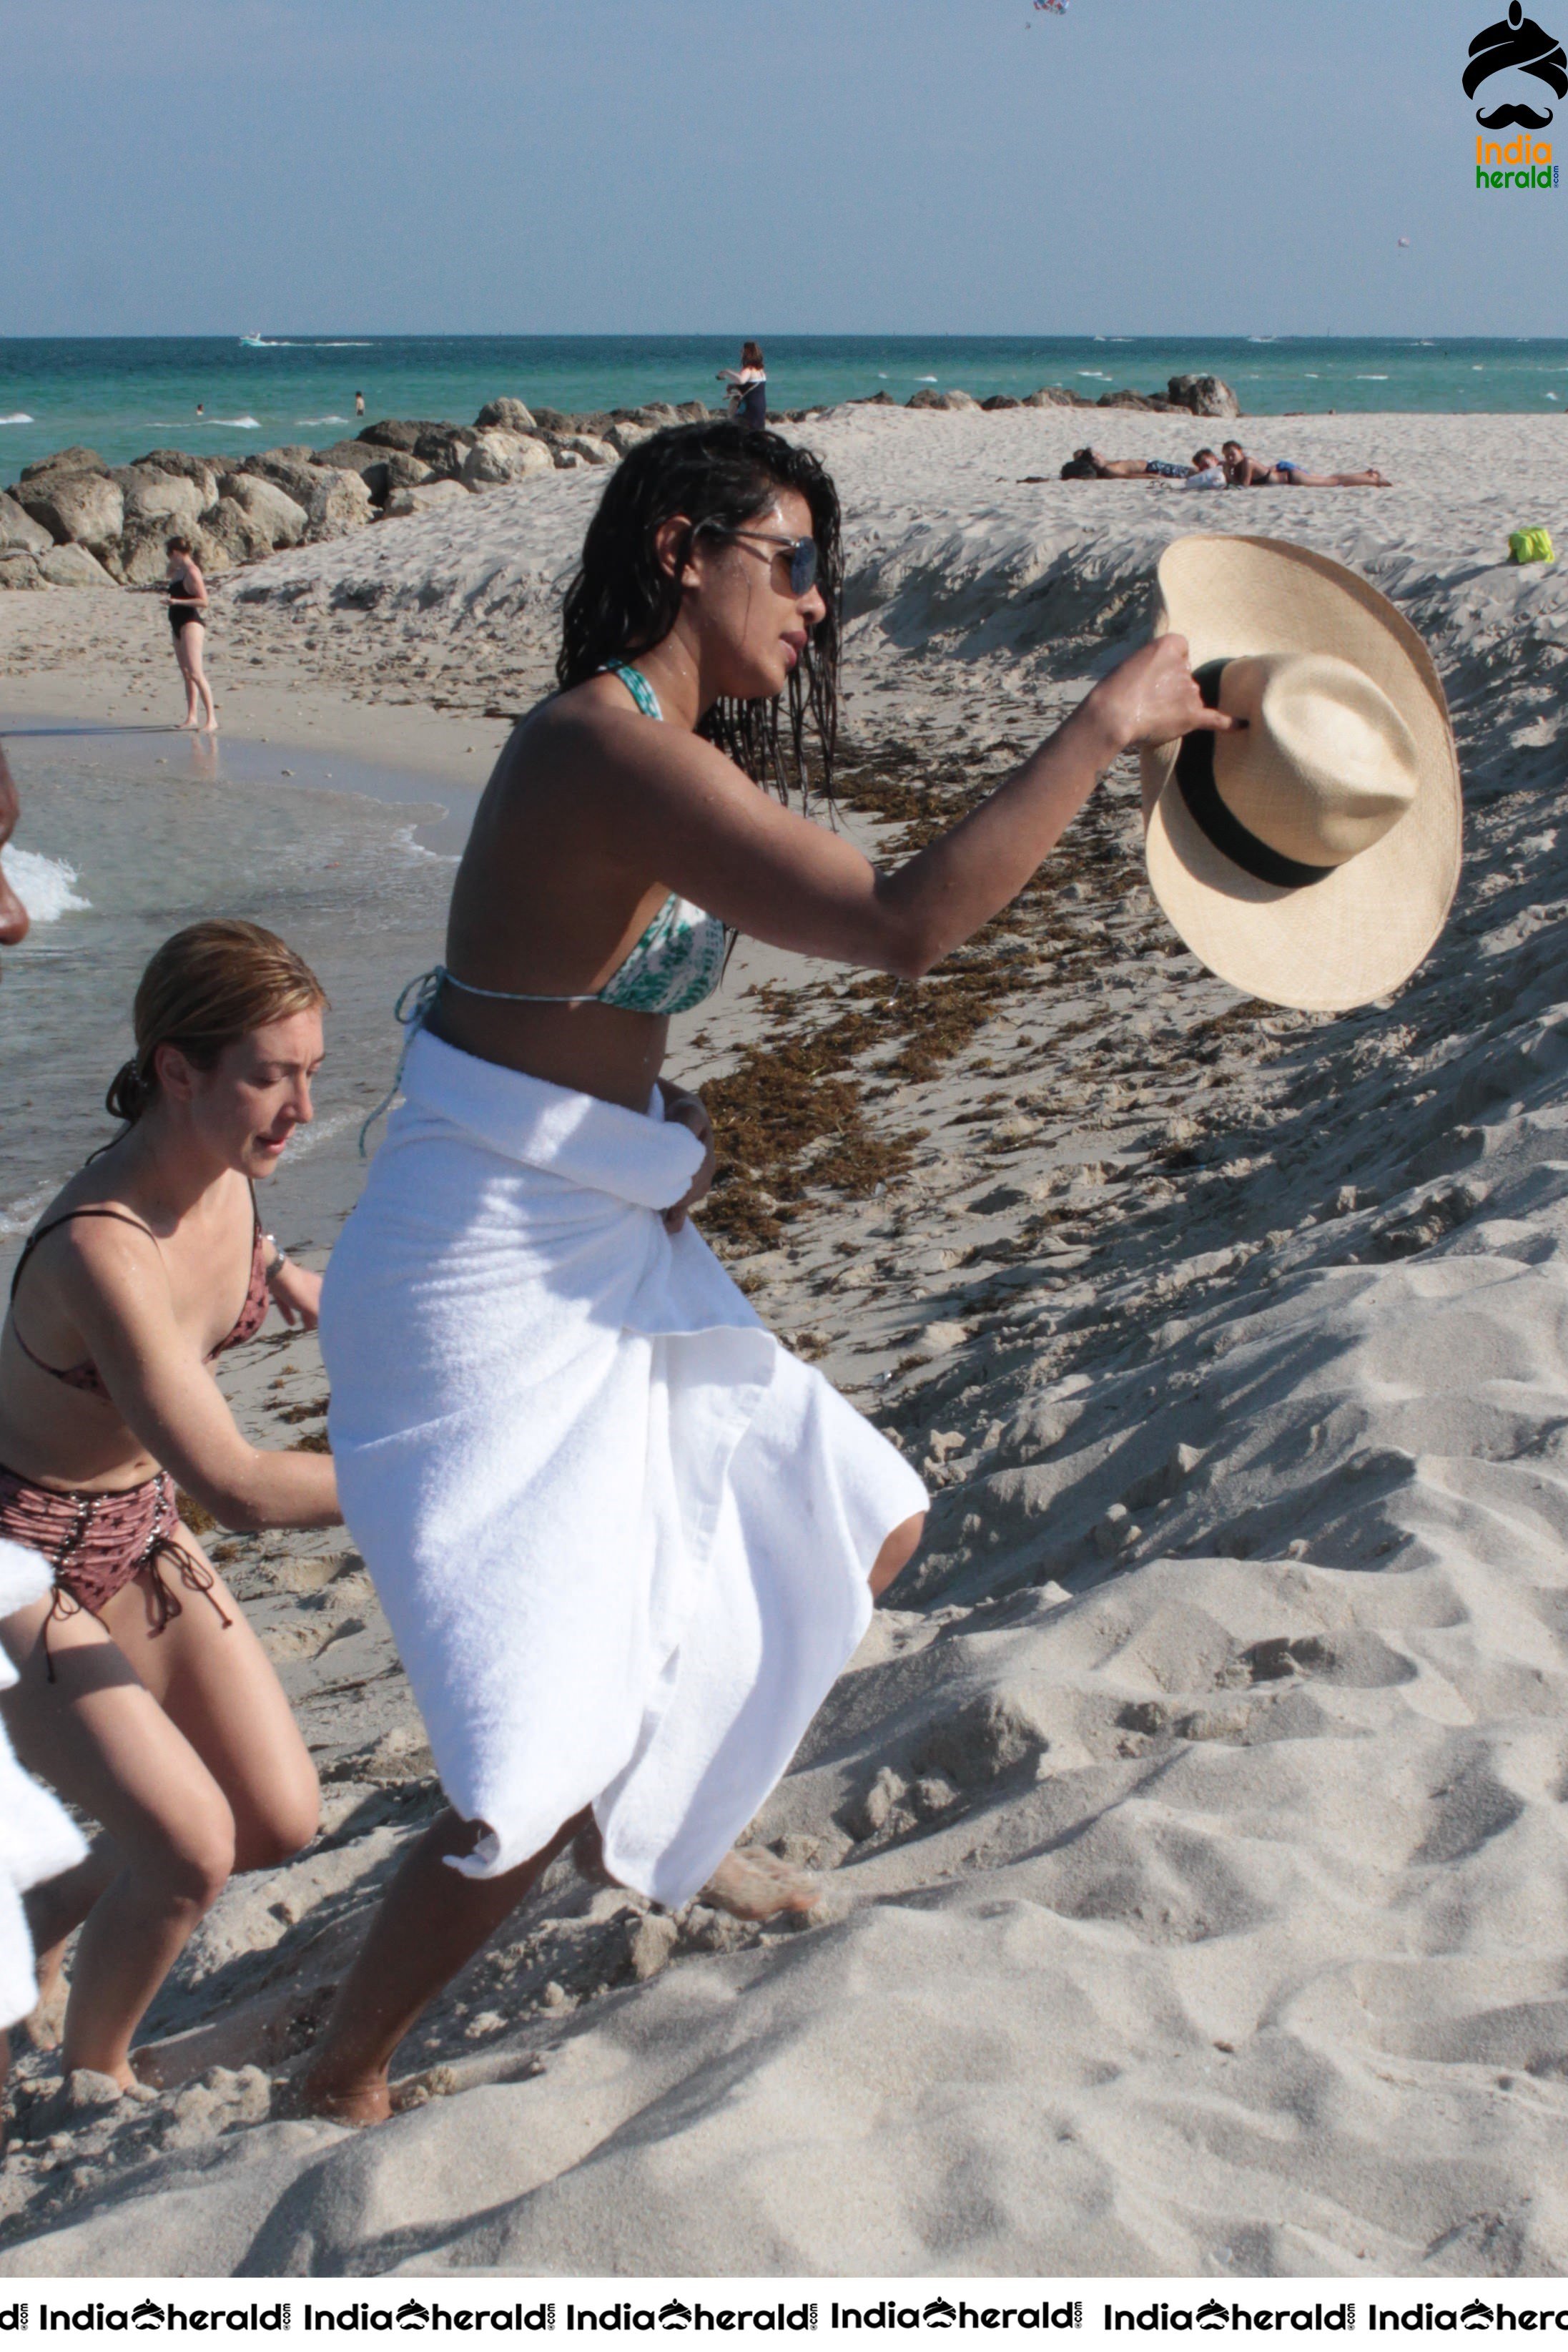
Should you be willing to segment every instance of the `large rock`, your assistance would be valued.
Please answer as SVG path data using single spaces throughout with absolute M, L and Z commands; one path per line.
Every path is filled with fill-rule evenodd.
M 159 448 L 152 451 L 132 462 L 136 470 L 150 468 L 160 473 L 182 477 L 194 485 L 200 494 L 200 505 L 203 509 L 214 503 L 218 495 L 217 478 L 220 467 L 207 459 L 177 450 Z
M 1019 398 L 1012 395 L 996 394 L 986 398 L 978 405 L 988 413 L 1019 408 L 1022 404 Z
M 451 478 L 442 478 L 394 491 L 389 500 L 385 510 L 388 518 L 397 518 L 423 513 L 468 498 L 471 493 L 461 480 Z
M 364 478 L 372 467 L 385 465 L 388 453 L 385 449 L 356 438 L 340 441 L 313 453 L 313 463 L 360 473 Z
M 73 446 L 34 461 L 22 468 L 21 480 L 26 482 L 54 473 L 90 472 L 106 473 L 109 469 L 98 453 L 81 445 Z
M 1069 389 L 1059 385 L 1042 386 L 1023 399 L 1022 405 L 1034 408 L 1059 407 L 1074 407 L 1088 404 L 1082 396 Z
M 234 498 L 223 497 L 203 516 L 203 528 L 209 537 L 224 549 L 233 563 L 243 563 L 270 555 L 279 544 L 296 544 L 298 534 L 285 541 L 274 541 L 265 522 Z M 129 531 L 122 549 L 128 583 L 136 577 L 131 571 L 131 538 Z M 296 509 L 304 524 L 303 509 Z
M 0 591 L 18 590 L 28 591 L 41 591 L 47 584 L 32 554 L 19 551 L 0 552 Z
M 389 496 L 400 489 L 411 488 L 433 479 L 433 468 L 408 452 L 390 450 L 384 453 L 384 468 L 386 487 L 383 496 Z
M 123 584 L 137 588 L 150 586 L 166 578 L 168 562 L 166 541 L 170 532 L 156 520 L 130 520 L 116 549 L 110 551 L 108 566 Z
M 1171 404 L 1199 416 L 1225 419 L 1238 419 L 1243 414 L 1236 395 L 1222 380 L 1212 374 L 1185 374 L 1172 377 L 1168 382 L 1167 395 Z
M 44 551 L 32 559 L 44 580 L 53 586 L 113 589 L 117 584 L 112 575 L 84 544 L 61 544 Z
M 220 504 L 234 503 L 245 513 L 256 535 L 267 540 L 266 552 L 302 542 L 310 521 L 305 499 L 296 499 L 268 478 L 243 472 L 222 477 Z
M 580 431 L 551 436 L 555 462 L 559 467 L 564 460 L 575 460 L 596 466 L 612 464 L 619 454 L 610 442 Z
M 1098 396 L 1095 404 L 1103 408 L 1133 409 L 1148 412 L 1169 412 L 1173 404 L 1162 395 L 1143 395 L 1131 389 L 1124 389 Z
M 420 432 L 412 453 L 438 474 L 456 478 L 461 475 L 465 459 L 476 438 L 474 428 L 439 422 Z
M 373 501 L 382 503 L 393 489 L 430 478 L 432 468 L 407 452 L 356 440 L 340 442 L 315 453 L 313 463 L 317 468 L 329 467 L 359 475 Z
M 412 453 L 421 435 L 434 428 L 433 420 L 384 419 L 364 427 L 357 437 L 362 442 L 380 447 Z
M 318 471 L 309 462 L 274 452 L 267 452 L 244 459 L 239 473 L 267 481 L 282 490 L 299 506 L 308 509 L 310 495 L 318 478 Z M 225 476 L 219 488 L 229 490 L 231 478 Z
M 213 503 L 216 496 L 216 480 L 211 480 L 211 494 L 205 497 L 196 483 L 185 476 L 138 467 L 117 470 L 115 478 L 121 488 L 125 527 L 134 522 L 165 522 L 168 534 L 193 530 L 204 508 Z
M 314 541 L 338 538 L 371 520 L 371 489 L 357 472 L 299 461 L 288 451 L 266 452 L 246 461 L 241 472 L 268 481 L 306 511 L 308 539 Z M 233 478 L 225 477 L 224 489 L 231 489 Z
M 370 491 L 360 475 L 341 468 L 313 468 L 316 478 L 307 500 L 308 540 L 317 541 L 341 537 L 371 521 L 372 508 Z
M 0 554 L 18 551 L 36 552 L 53 544 L 52 535 L 43 524 L 34 520 L 17 501 L 6 493 L 0 492 Z
M 613 422 L 605 436 L 607 444 L 620 456 L 625 456 L 634 447 L 653 436 L 659 428 L 653 425 L 625 419 Z
M 979 404 L 973 396 L 960 390 L 939 391 L 925 385 L 915 392 L 905 405 L 912 408 L 950 411 L 971 411 L 978 409 Z
M 553 462 L 549 449 L 541 439 L 501 429 L 487 429 L 481 432 L 464 461 L 461 478 L 472 489 L 518 482 L 536 473 L 551 470 Z
M 62 474 L 50 472 L 22 481 L 16 498 L 28 514 L 47 530 L 57 545 L 76 544 L 91 549 L 105 548 L 119 538 L 124 522 L 124 499 L 119 485 L 102 473 L 83 471 Z
M 536 418 L 520 400 L 503 397 L 485 404 L 475 419 L 476 430 L 496 427 L 516 435 L 524 435 L 534 432 Z

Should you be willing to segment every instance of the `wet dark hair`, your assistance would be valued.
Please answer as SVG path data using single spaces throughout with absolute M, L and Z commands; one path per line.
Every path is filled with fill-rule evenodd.
M 828 607 L 780 698 L 718 702 L 703 716 L 697 731 L 734 760 L 755 781 L 787 797 L 791 785 L 807 797 L 806 726 L 812 720 L 820 773 L 813 781 L 831 797 L 837 732 L 842 562 L 839 498 L 818 457 L 774 434 L 726 419 L 661 430 L 632 449 L 612 474 L 586 535 L 580 567 L 565 596 L 557 677 L 563 690 L 582 683 L 611 663 L 634 661 L 664 641 L 675 624 L 684 596 L 678 575 L 692 541 L 706 530 L 721 534 L 758 520 L 783 488 L 798 491 L 808 504 L 819 555 L 818 584 Z M 662 569 L 654 543 L 658 528 L 675 515 L 689 517 L 693 530 L 672 575 Z M 789 772 L 779 726 L 783 706 L 788 709 Z
M 160 1045 L 173 1045 L 198 1070 L 213 1069 L 225 1049 L 264 1025 L 328 1003 L 325 992 L 303 959 L 273 933 L 254 923 L 235 919 L 211 919 L 185 928 L 156 950 L 139 983 L 132 1009 L 136 1052 L 117 1072 L 105 1096 L 106 1108 L 113 1117 L 134 1124 L 158 1095 L 156 1055 Z
M 741 367 L 762 369 L 766 366 L 760 345 L 756 341 L 748 340 L 744 342 L 741 353 Z
M 190 540 L 183 536 L 174 536 L 166 541 L 166 553 L 172 554 L 176 553 L 190 556 L 194 552 Z
M 1206 466 L 1219 463 L 1218 453 L 1206 446 L 1194 453 L 1192 463 L 1201 469 Z
M 1086 455 L 1081 452 L 1063 464 L 1060 471 L 1060 479 L 1095 479 L 1099 478 L 1099 469 Z

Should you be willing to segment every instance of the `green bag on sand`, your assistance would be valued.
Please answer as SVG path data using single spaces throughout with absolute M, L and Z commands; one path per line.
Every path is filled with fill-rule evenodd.
M 1543 529 L 1521 529 L 1510 533 L 1511 560 L 1518 564 L 1555 562 L 1555 554 L 1550 532 Z

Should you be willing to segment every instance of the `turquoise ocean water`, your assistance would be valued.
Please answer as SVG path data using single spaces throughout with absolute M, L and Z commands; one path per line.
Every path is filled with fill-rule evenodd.
M 214 455 L 293 442 L 322 446 L 355 429 L 354 394 L 363 391 L 369 420 L 390 415 L 469 421 L 485 400 L 504 394 L 571 411 L 639 405 L 646 400 L 719 399 L 715 371 L 737 360 L 739 340 L 707 337 L 378 337 L 341 335 L 166 339 L 0 340 L 0 480 L 11 480 L 26 462 L 68 444 L 84 443 L 115 464 L 162 445 Z M 1057 382 L 1093 395 L 1116 388 L 1155 391 L 1176 372 L 1216 372 L 1232 384 L 1249 414 L 1393 411 L 1547 413 L 1568 404 L 1568 341 L 898 338 L 763 337 L 774 407 L 803 407 L 885 391 L 903 402 L 922 383 L 1016 395 Z

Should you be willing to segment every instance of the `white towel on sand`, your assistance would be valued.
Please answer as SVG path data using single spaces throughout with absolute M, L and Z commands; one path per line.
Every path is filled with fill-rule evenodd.
M 410 1045 L 399 1108 L 327 1272 L 320 1337 L 331 1385 L 329 1432 L 346 1519 L 376 1581 L 452 1805 L 491 1830 L 465 1868 L 485 1876 L 514 1868 L 591 1803 L 615 1878 L 673 1907 L 696 1893 L 782 1773 L 808 1723 L 869 1622 L 868 1572 L 891 1529 L 925 1507 L 925 1489 L 902 1456 L 820 1376 L 779 1348 L 692 1226 L 670 1237 L 658 1213 L 686 1192 L 702 1155 L 688 1129 L 483 1062 L 422 1033 Z
M 86 1855 L 86 1842 L 56 1799 L 22 1769 L 0 1727 L 0 2028 L 15 2022 L 33 2009 L 37 1996 L 33 1946 L 21 1904 L 26 1891 L 75 1865 Z M 0 1538 L 0 1619 L 48 1594 L 52 1580 L 48 1563 L 29 1549 Z M 0 1649 L 0 1690 L 13 1687 L 18 1677 L 5 1652 Z

